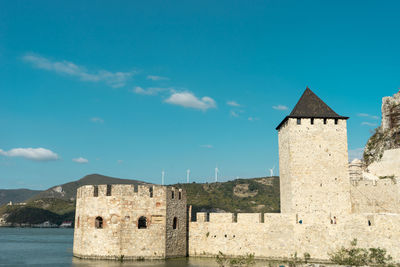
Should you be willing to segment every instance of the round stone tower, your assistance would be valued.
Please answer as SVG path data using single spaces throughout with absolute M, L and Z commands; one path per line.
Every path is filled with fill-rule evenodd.
M 77 193 L 73 253 L 74 257 L 97 259 L 160 259 L 187 256 L 187 224 L 186 195 L 184 191 L 173 187 L 146 185 L 87 185 L 78 188 Z

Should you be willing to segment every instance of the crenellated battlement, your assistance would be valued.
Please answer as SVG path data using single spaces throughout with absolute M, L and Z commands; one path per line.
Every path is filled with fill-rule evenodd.
M 210 223 L 215 224 L 227 223 L 238 224 L 247 224 L 247 225 L 263 223 L 269 223 L 276 220 L 284 220 L 293 223 L 297 223 L 302 216 L 297 214 L 292 214 L 270 213 L 218 213 L 196 212 L 196 223 Z
M 313 127 L 317 129 L 322 129 L 323 127 L 336 128 L 334 127 L 341 128 L 344 126 L 346 127 L 346 119 L 344 118 L 339 119 L 337 118 L 325 118 L 311 117 L 307 118 L 288 118 L 283 122 L 279 126 L 278 130 L 280 131 L 290 125 L 308 126 L 308 130 L 312 130 L 314 128 Z
M 183 193 L 182 189 L 175 188 L 170 186 L 148 185 L 141 185 L 119 184 L 103 184 L 101 185 L 86 185 L 82 186 L 77 189 L 77 199 L 83 198 L 100 197 L 122 197 L 133 196 L 146 198 L 146 197 L 150 198 L 164 196 L 167 194 L 169 198 L 174 199 L 176 195 L 177 199 L 181 198 L 186 197 Z

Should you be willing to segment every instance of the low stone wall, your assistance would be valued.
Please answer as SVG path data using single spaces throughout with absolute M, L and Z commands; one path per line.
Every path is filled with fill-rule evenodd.
M 306 252 L 310 254 L 312 259 L 323 261 L 329 260 L 329 254 L 342 246 L 349 247 L 352 240 L 357 238 L 359 247 L 378 247 L 385 248 L 396 261 L 400 262 L 400 216 L 385 214 L 351 214 L 335 218 L 336 224 L 325 214 L 264 214 L 264 222 L 258 221 L 262 214 L 254 214 L 254 222 L 246 215 L 237 215 L 237 222 L 223 220 L 211 222 L 211 218 L 216 216 L 211 213 L 209 222 L 203 221 L 190 222 L 189 229 L 189 256 L 209 257 L 217 255 L 219 251 L 227 255 L 233 256 L 246 255 L 246 253 L 254 253 L 256 258 L 281 259 L 290 258 L 295 252 L 301 257 Z M 226 218 L 232 215 L 227 213 Z M 205 216 L 201 213 L 200 217 Z M 222 217 L 224 215 L 216 215 Z
M 400 213 L 400 184 L 398 179 L 381 179 L 377 180 L 367 180 L 353 181 L 351 188 L 351 195 L 352 213 Z

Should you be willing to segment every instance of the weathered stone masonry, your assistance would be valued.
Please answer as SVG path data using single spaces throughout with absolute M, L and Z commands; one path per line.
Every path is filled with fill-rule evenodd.
M 73 253 L 75 257 L 101 259 L 138 259 L 143 258 L 158 259 L 181 256 L 186 256 L 187 215 L 186 208 L 186 195 L 184 191 L 169 187 L 160 186 L 108 185 L 93 186 L 89 185 L 78 188 L 77 198 Z M 102 218 L 102 228 L 96 227 L 96 218 Z M 141 223 L 146 225 L 138 225 L 141 217 Z
M 204 215 L 198 213 L 197 222 L 190 222 L 189 243 L 189 256 L 210 257 L 217 255 L 219 251 L 230 256 L 246 255 L 246 253 L 254 253 L 256 258 L 279 259 L 289 258 L 296 252 L 301 257 L 305 252 L 309 253 L 314 260 L 329 260 L 329 253 L 343 246 L 348 248 L 351 241 L 356 238 L 360 247 L 377 247 L 386 248 L 388 252 L 397 262 L 400 258 L 400 232 L 398 228 L 400 224 L 400 217 L 396 214 L 363 214 L 339 215 L 335 224 L 331 224 L 329 217 L 310 214 L 264 214 L 264 222 L 260 221 L 260 214 L 251 214 L 252 221 L 242 215 L 246 214 L 237 214 L 237 222 L 230 221 L 232 214 L 220 215 L 210 213 L 210 221 L 203 221 Z

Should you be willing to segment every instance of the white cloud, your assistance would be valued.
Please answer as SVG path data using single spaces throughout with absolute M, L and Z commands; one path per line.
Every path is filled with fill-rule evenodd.
M 108 85 L 115 88 L 124 86 L 129 79 L 135 74 L 135 71 L 127 72 L 112 72 L 105 70 L 100 70 L 92 72 L 88 71 L 85 67 L 77 65 L 71 62 L 63 60 L 64 61 L 53 61 L 49 59 L 39 55 L 31 54 L 27 54 L 23 56 L 23 60 L 30 63 L 37 68 L 55 72 L 61 74 L 77 77 L 82 81 L 95 82 L 104 82 Z
M 72 161 L 77 163 L 84 164 L 88 163 L 89 162 L 88 159 L 81 157 L 77 158 L 72 159 Z
M 5 150 L 0 149 L 0 155 L 6 156 L 9 157 L 20 157 L 31 160 L 38 161 L 50 161 L 59 159 L 58 155 L 52 151 L 44 148 L 15 148 L 8 151 L 3 151 Z
M 357 158 L 357 159 L 361 159 L 364 151 L 364 148 L 358 148 L 354 149 L 350 149 L 348 152 L 349 160 L 351 161 Z
M 256 117 L 248 117 L 248 120 L 254 122 L 252 121 L 256 121 L 260 119 Z
M 93 117 L 92 119 L 91 117 L 91 121 L 95 123 L 104 123 L 104 120 L 101 118 L 97 117 Z
M 149 75 L 148 74 L 147 79 L 155 81 L 164 80 L 169 80 L 169 78 L 167 77 L 158 76 L 154 75 Z
M 362 117 L 364 117 L 377 120 L 380 119 L 378 116 L 372 115 L 365 113 L 358 113 L 357 116 Z
M 275 105 L 277 106 L 272 106 L 273 109 L 278 110 L 286 110 L 289 108 L 287 106 L 283 105 Z
M 145 89 L 139 86 L 137 86 L 131 91 L 137 94 L 144 95 L 156 95 L 160 93 L 160 92 L 169 91 L 173 92 L 174 90 L 171 88 L 161 88 L 153 87 Z
M 231 116 L 234 117 L 239 117 L 239 114 L 235 111 L 231 110 L 230 113 Z
M 362 122 L 361 125 L 369 126 L 374 127 L 378 125 L 375 123 L 366 122 Z
M 227 103 L 226 104 L 230 106 L 237 107 L 238 107 L 242 106 L 235 101 L 227 101 Z
M 174 92 L 170 97 L 165 100 L 165 102 L 170 104 L 182 106 L 187 108 L 191 108 L 203 110 L 204 111 L 210 108 L 216 108 L 216 102 L 211 98 L 207 96 L 202 97 L 201 99 L 197 97 L 192 93 L 188 92 Z
M 213 148 L 213 145 L 209 144 L 204 144 L 206 145 L 200 145 L 200 147 L 204 148 L 208 148 L 209 149 Z
M 122 164 L 123 162 L 123 160 L 117 160 L 118 165 L 119 164 Z

